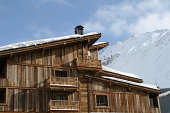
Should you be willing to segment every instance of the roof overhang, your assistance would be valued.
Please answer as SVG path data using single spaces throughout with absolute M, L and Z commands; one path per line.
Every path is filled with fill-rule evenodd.
M 48 48 L 56 46 L 64 46 L 68 44 L 80 42 L 84 41 L 88 41 L 89 43 L 89 45 L 91 45 L 95 43 L 101 36 L 101 33 L 96 34 L 90 35 L 89 35 L 81 37 L 78 37 L 70 39 L 63 40 L 50 42 L 49 43 L 45 43 L 31 46 L 27 47 L 23 47 L 19 48 L 6 50 L 2 51 L 0 51 L 0 56 L 5 55 L 18 53 L 23 52 L 35 50 Z
M 93 45 L 88 49 L 90 50 L 94 50 L 95 49 L 100 50 L 108 46 L 109 44 L 109 42 L 104 42 L 106 43 L 96 44 L 98 45 Z

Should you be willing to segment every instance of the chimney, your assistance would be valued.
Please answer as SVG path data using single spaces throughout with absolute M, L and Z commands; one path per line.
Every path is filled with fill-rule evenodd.
M 78 26 L 76 26 L 75 29 L 75 34 L 83 35 L 83 29 L 84 27 L 80 25 Z

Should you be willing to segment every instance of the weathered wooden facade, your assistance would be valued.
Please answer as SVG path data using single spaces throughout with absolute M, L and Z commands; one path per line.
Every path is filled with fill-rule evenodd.
M 93 34 L 79 35 L 75 35 L 45 40 L 41 44 L 36 41 L 23 43 L 30 45 L 18 46 L 22 44 L 20 42 L 14 49 L 13 45 L 0 47 L 0 112 L 6 112 L 10 113 L 17 112 L 21 113 L 26 112 L 38 113 L 57 112 L 83 113 L 98 112 L 128 113 L 160 113 L 160 109 L 158 96 L 160 92 L 160 90 L 154 87 L 142 83 L 142 79 L 124 74 L 115 72 L 103 66 L 98 58 L 98 51 L 108 45 L 108 43 L 99 43 L 95 45 L 94 44 L 102 35 L 94 32 Z

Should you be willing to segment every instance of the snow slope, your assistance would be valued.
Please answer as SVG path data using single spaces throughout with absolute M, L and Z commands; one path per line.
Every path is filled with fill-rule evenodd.
M 145 83 L 153 84 L 162 87 L 160 88 L 165 88 L 170 87 L 170 36 L 170 30 L 156 30 L 158 31 L 148 32 L 144 34 L 138 35 L 137 35 L 129 37 L 126 41 L 122 42 L 118 42 L 117 44 L 110 46 L 100 53 L 99 57 L 102 61 L 103 65 L 105 65 L 110 68 L 122 71 L 139 75 L 139 77 L 143 79 Z

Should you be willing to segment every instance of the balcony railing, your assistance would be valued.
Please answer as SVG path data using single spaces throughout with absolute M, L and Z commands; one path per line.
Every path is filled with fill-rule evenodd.
M 85 59 L 79 59 L 79 57 L 76 61 L 77 65 L 77 67 L 81 67 L 90 68 L 101 68 L 101 60 L 97 60 Z
M 50 110 L 56 110 L 65 111 L 63 110 L 71 111 L 74 110 L 72 111 L 76 110 L 79 110 L 79 102 L 78 101 L 74 101 L 62 100 L 50 100 L 49 106 Z
M 78 87 L 78 77 L 52 77 L 50 80 L 50 86 L 57 86 L 70 87 Z

